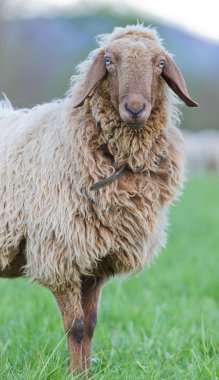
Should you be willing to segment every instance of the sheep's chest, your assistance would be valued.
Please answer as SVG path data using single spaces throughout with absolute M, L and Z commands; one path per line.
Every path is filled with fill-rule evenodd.
M 145 175 L 141 174 L 124 173 L 118 182 L 105 188 L 100 191 L 96 191 L 95 200 L 92 204 L 94 223 L 99 226 L 95 232 L 98 245 L 105 249 L 99 254 L 103 257 L 107 255 L 113 257 L 112 261 L 114 266 L 114 270 L 118 272 L 123 272 L 140 269 L 145 262 L 147 256 L 151 255 L 150 251 L 155 235 L 162 209 L 159 198 L 160 193 L 158 187 L 155 182 Z

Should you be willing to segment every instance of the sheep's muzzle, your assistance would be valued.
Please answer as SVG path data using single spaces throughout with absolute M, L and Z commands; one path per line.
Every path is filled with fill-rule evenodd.
M 120 115 L 127 127 L 134 129 L 139 129 L 143 128 L 147 121 L 151 113 L 151 106 L 150 104 L 143 95 L 139 94 L 130 94 L 126 96 L 120 101 L 119 109 Z

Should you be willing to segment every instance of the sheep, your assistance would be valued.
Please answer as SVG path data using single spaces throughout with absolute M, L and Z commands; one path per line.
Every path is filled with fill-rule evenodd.
M 219 173 L 219 132 L 216 130 L 206 130 L 193 132 L 188 130 L 184 130 L 183 134 L 185 145 L 185 151 L 187 159 L 187 165 L 186 169 L 190 175 L 195 174 L 199 174 L 207 171 L 211 171 L 218 175 Z
M 77 75 L 73 76 L 70 89 L 64 99 L 35 107 L 29 110 L 13 110 L 9 103 L 2 107 L 0 113 L 0 211 L 0 277 L 26 276 L 51 290 L 57 302 L 62 316 L 70 354 L 70 372 L 80 373 L 86 370 L 91 374 L 91 343 L 97 319 L 98 302 L 102 288 L 111 276 L 139 272 L 155 256 L 166 241 L 167 214 L 169 205 L 180 194 L 184 176 L 184 152 L 182 136 L 177 127 L 179 123 L 177 94 L 189 107 L 198 106 L 189 96 L 183 76 L 170 55 L 164 48 L 157 32 L 152 28 L 137 24 L 133 26 L 118 27 L 110 34 L 98 36 L 99 45 L 79 67 Z

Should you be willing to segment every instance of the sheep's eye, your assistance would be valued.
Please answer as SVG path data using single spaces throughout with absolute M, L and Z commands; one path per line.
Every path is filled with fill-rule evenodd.
M 163 68 L 165 65 L 165 60 L 161 59 L 163 60 L 160 60 L 159 65 L 158 63 L 159 68 L 163 69 Z
M 110 57 L 106 57 L 108 56 L 104 57 L 104 61 L 106 66 L 109 66 L 111 64 L 111 60 Z

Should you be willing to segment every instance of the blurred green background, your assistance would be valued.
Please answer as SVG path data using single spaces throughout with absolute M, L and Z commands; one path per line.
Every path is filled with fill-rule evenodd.
M 218 230 L 219 178 L 215 173 L 219 170 L 219 155 L 214 155 L 215 174 L 202 173 L 212 162 L 212 152 L 219 152 L 219 137 L 215 134 L 206 135 L 199 132 L 194 135 L 192 140 L 186 140 L 190 168 L 193 158 L 196 167 L 201 167 L 201 172 L 186 183 L 182 198 L 170 211 L 170 236 L 166 249 L 153 266 L 127 281 L 114 280 L 104 289 L 100 309 L 99 323 L 95 334 L 93 358 L 94 379 L 149 380 L 219 380 L 219 282 L 218 269 L 219 237 Z M 95 35 L 102 33 L 111 32 L 113 27 L 140 22 L 156 26 L 168 50 L 175 55 L 175 61 L 183 72 L 190 94 L 200 105 L 198 109 L 183 108 L 183 127 L 192 131 L 219 129 L 219 41 L 203 38 L 147 15 L 114 6 L 91 6 L 89 1 L 83 3 L 83 7 L 63 9 L 24 17 L 21 0 L 0 0 L 0 91 L 4 92 L 15 107 L 28 107 L 56 98 L 63 97 L 69 86 L 71 76 L 75 71 L 75 67 L 95 46 Z M 38 285 L 27 286 L 27 280 L 0 280 L 0 380 L 63 380 L 67 378 L 66 371 L 68 359 L 64 334 L 60 316 L 50 293 Z M 211 21 L 206 14 L 206 23 Z
M 95 35 L 102 33 L 111 32 L 114 26 L 121 26 L 134 23 L 138 20 L 156 27 L 164 40 L 168 50 L 175 55 L 175 60 L 183 72 L 192 97 L 200 103 L 200 109 L 191 111 L 185 107 L 184 112 L 184 128 L 193 130 L 212 129 L 219 129 L 219 77 L 218 73 L 219 57 L 219 42 L 198 37 L 179 28 L 165 24 L 144 14 L 143 16 L 136 11 L 116 11 L 116 7 L 107 6 L 103 7 L 92 6 L 83 2 L 83 6 L 66 11 L 62 10 L 33 17 L 22 18 L 22 8 L 16 7 L 16 1 L 0 0 L 0 91 L 5 92 L 15 107 L 28 107 L 55 98 L 62 97 L 68 88 L 70 76 L 74 73 L 75 67 L 81 60 L 85 59 L 90 50 L 95 47 Z M 9 17 L 10 10 L 17 17 Z

